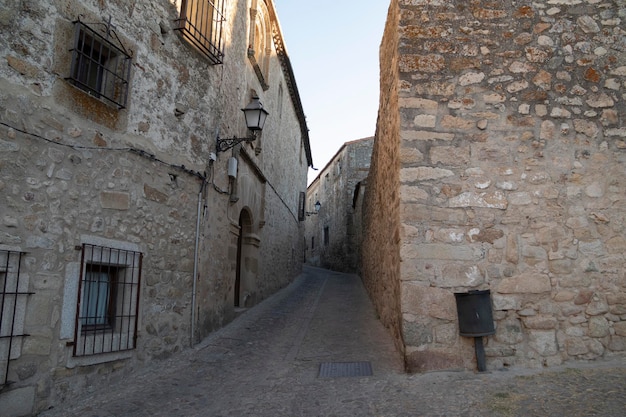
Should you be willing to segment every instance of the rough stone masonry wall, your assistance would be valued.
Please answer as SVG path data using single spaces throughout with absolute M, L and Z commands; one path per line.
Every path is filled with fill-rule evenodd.
M 264 214 L 265 227 L 255 229 L 264 255 L 258 261 L 258 301 L 288 283 L 301 268 L 301 227 L 296 220 L 298 191 L 305 190 L 307 160 L 303 155 L 299 124 L 275 53 L 270 64 L 270 89 L 263 91 L 247 59 L 249 5 L 246 1 L 228 2 L 225 31 L 227 61 L 221 66 L 212 66 L 171 29 L 179 13 L 171 1 L 104 2 L 96 0 L 62 0 L 49 2 L 23 0 L 0 6 L 0 240 L 0 250 L 13 249 L 25 252 L 21 273 L 33 294 L 27 298 L 23 331 L 31 336 L 18 339 L 20 354 L 10 360 L 9 380 L 16 382 L 0 392 L 0 415 L 23 415 L 61 403 L 131 372 L 153 360 L 165 358 L 190 345 L 191 307 L 197 203 L 201 180 L 188 170 L 207 174 L 212 182 L 204 187 L 195 338 L 199 338 L 232 319 L 235 252 L 229 250 L 239 213 L 230 212 L 229 196 L 218 193 L 214 187 L 228 190 L 227 161 L 231 153 L 222 153 L 212 166 L 208 161 L 209 152 L 214 150 L 217 127 L 222 137 L 241 136 L 244 132 L 241 108 L 248 101 L 251 87 L 257 90 L 271 115 L 263 134 L 263 152 L 252 157 L 267 179 L 267 185 L 255 184 L 253 192 L 266 193 L 264 213 L 254 213 L 257 226 Z M 63 329 L 75 319 L 67 315 L 65 299 L 76 305 L 77 289 L 66 284 L 79 281 L 80 251 L 74 249 L 86 239 L 134 245 L 144 254 L 143 261 L 137 348 L 119 360 L 109 357 L 75 361 L 69 343 L 74 336 Z M 63 78 L 68 76 L 73 23 L 79 17 L 92 24 L 110 16 L 122 43 L 134 54 L 128 108 L 117 111 L 71 86 Z M 251 201 L 250 193 L 240 190 L 240 201 Z M 147 153 L 128 152 L 130 147 Z M 241 170 L 249 165 L 240 159 Z
M 400 0 L 399 49 L 401 140 L 401 223 L 404 231 L 401 250 L 402 326 L 408 367 L 414 371 L 462 367 L 475 368 L 472 339 L 459 337 L 454 293 L 477 289 L 491 289 L 496 334 L 486 338 L 487 366 L 550 366 L 574 359 L 596 359 L 626 351 L 626 83 L 626 3 L 622 0 L 546 0 L 530 1 Z
M 400 15 L 397 1 L 392 1 L 389 10 L 380 50 L 380 94 L 378 118 L 365 197 L 363 207 L 363 242 L 361 248 L 361 277 L 384 325 L 389 328 L 395 339 L 398 349 L 404 350 L 401 328 L 400 293 L 400 246 L 401 240 L 399 177 L 400 158 L 399 149 L 399 138 L 400 124 L 398 100 L 399 75 L 397 69 L 399 64 L 398 45 L 399 40 L 397 28 Z
M 353 201 L 356 185 L 367 177 L 372 153 L 373 138 L 365 138 L 345 143 L 320 173 L 307 190 L 307 201 L 312 202 L 311 206 L 318 200 L 322 206 L 318 214 L 306 216 L 305 220 L 306 228 L 305 235 L 308 240 L 307 262 L 312 265 L 343 272 L 356 272 L 357 266 L 357 244 L 355 234 Z M 329 240 L 327 245 L 324 241 L 324 230 L 327 226 L 329 230 Z M 314 248 L 310 247 L 312 236 L 317 243 Z M 312 207 L 307 207 L 307 211 L 313 211 Z

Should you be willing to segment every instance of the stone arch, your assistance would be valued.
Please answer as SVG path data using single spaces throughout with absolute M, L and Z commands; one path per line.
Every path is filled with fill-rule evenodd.
M 237 251 L 236 270 L 233 300 L 235 308 L 246 308 L 254 305 L 256 301 L 257 285 L 256 278 L 258 274 L 258 254 L 259 240 L 257 236 L 253 231 L 253 218 L 249 209 L 246 207 L 239 212 L 239 234 L 237 238 Z
M 260 300 L 258 278 L 260 274 L 260 248 L 261 240 L 259 236 L 260 229 L 264 223 L 264 185 L 246 163 L 247 159 L 242 157 L 243 151 L 239 156 L 237 178 L 234 182 L 235 191 L 231 196 L 230 218 L 232 226 L 231 230 L 235 236 L 233 243 L 236 243 L 235 273 L 233 279 L 233 304 L 235 308 L 246 308 L 254 305 Z

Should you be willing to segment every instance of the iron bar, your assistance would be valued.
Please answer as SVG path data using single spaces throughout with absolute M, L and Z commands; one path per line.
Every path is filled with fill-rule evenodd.
M 74 356 L 86 356 L 128 350 L 136 348 L 138 318 L 139 314 L 139 293 L 142 253 L 133 251 L 85 244 L 82 248 L 81 273 L 78 298 L 77 315 L 75 325 Z
M 0 255 L 6 258 L 4 265 L 0 267 L 0 273 L 4 273 L 4 280 L 0 294 L 0 339 L 8 340 L 8 344 L 6 356 L 6 364 L 0 386 L 7 384 L 8 382 L 9 365 L 13 348 L 13 340 L 18 337 L 27 337 L 29 334 L 22 332 L 18 335 L 16 327 L 18 325 L 16 322 L 17 308 L 19 301 L 18 296 L 27 296 L 35 293 L 27 291 L 20 291 L 20 284 L 21 262 L 23 252 L 0 250 Z M 3 324 L 5 333 L 6 328 L 10 321 L 9 330 L 7 334 L 2 334 Z M 14 291 L 9 286 L 10 281 L 14 282 Z M 8 297 L 12 295 L 12 309 Z

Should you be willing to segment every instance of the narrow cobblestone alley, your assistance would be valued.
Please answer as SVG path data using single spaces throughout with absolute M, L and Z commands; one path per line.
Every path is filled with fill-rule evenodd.
M 410 375 L 404 374 L 402 364 L 389 335 L 379 322 L 358 276 L 305 267 L 303 274 L 291 285 L 266 301 L 244 313 L 231 324 L 216 332 L 196 347 L 124 380 L 118 386 L 92 387 L 90 394 L 76 400 L 71 408 L 50 410 L 39 415 L 44 417 L 67 416 L 105 417 L 140 416 L 257 416 L 261 417 L 294 416 L 542 416 L 553 415 L 588 416 L 622 416 L 626 411 L 626 364 L 623 358 L 588 364 L 570 364 L 566 367 L 547 370 L 496 370 L 480 374 L 472 372 L 443 372 Z M 320 363 L 371 363 L 372 376 L 318 377 Z

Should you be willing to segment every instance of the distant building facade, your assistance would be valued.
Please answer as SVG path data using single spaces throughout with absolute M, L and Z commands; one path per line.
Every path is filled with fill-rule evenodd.
M 368 174 L 373 143 L 373 138 L 371 137 L 345 143 L 309 186 L 306 194 L 305 249 L 305 263 L 342 272 L 356 272 L 357 268 L 360 242 L 360 219 L 355 216 L 359 194 L 363 191 L 361 187 Z M 319 202 L 320 209 L 317 213 L 315 205 Z
M 392 331 L 411 371 L 476 367 L 473 337 L 461 337 L 455 295 L 489 290 L 495 333 L 484 338 L 487 367 L 557 365 L 570 360 L 590 360 L 626 353 L 626 193 L 626 52 L 623 1 L 575 2 L 404 1 L 392 0 L 381 48 L 381 98 L 375 143 L 364 206 L 364 231 L 362 276 L 382 319 Z
M 89 386 L 97 387 L 152 360 L 165 358 L 193 344 L 234 318 L 239 310 L 254 305 L 286 285 L 301 271 L 304 236 L 300 196 L 306 190 L 307 167 L 312 166 L 309 140 L 301 102 L 272 1 L 144 0 L 129 2 L 74 0 L 59 2 L 17 2 L 0 6 L 0 387 L 0 414 L 5 417 L 27 415 L 71 401 Z M 235 144 L 234 138 L 252 138 L 241 109 L 258 99 L 269 114 L 255 140 Z

